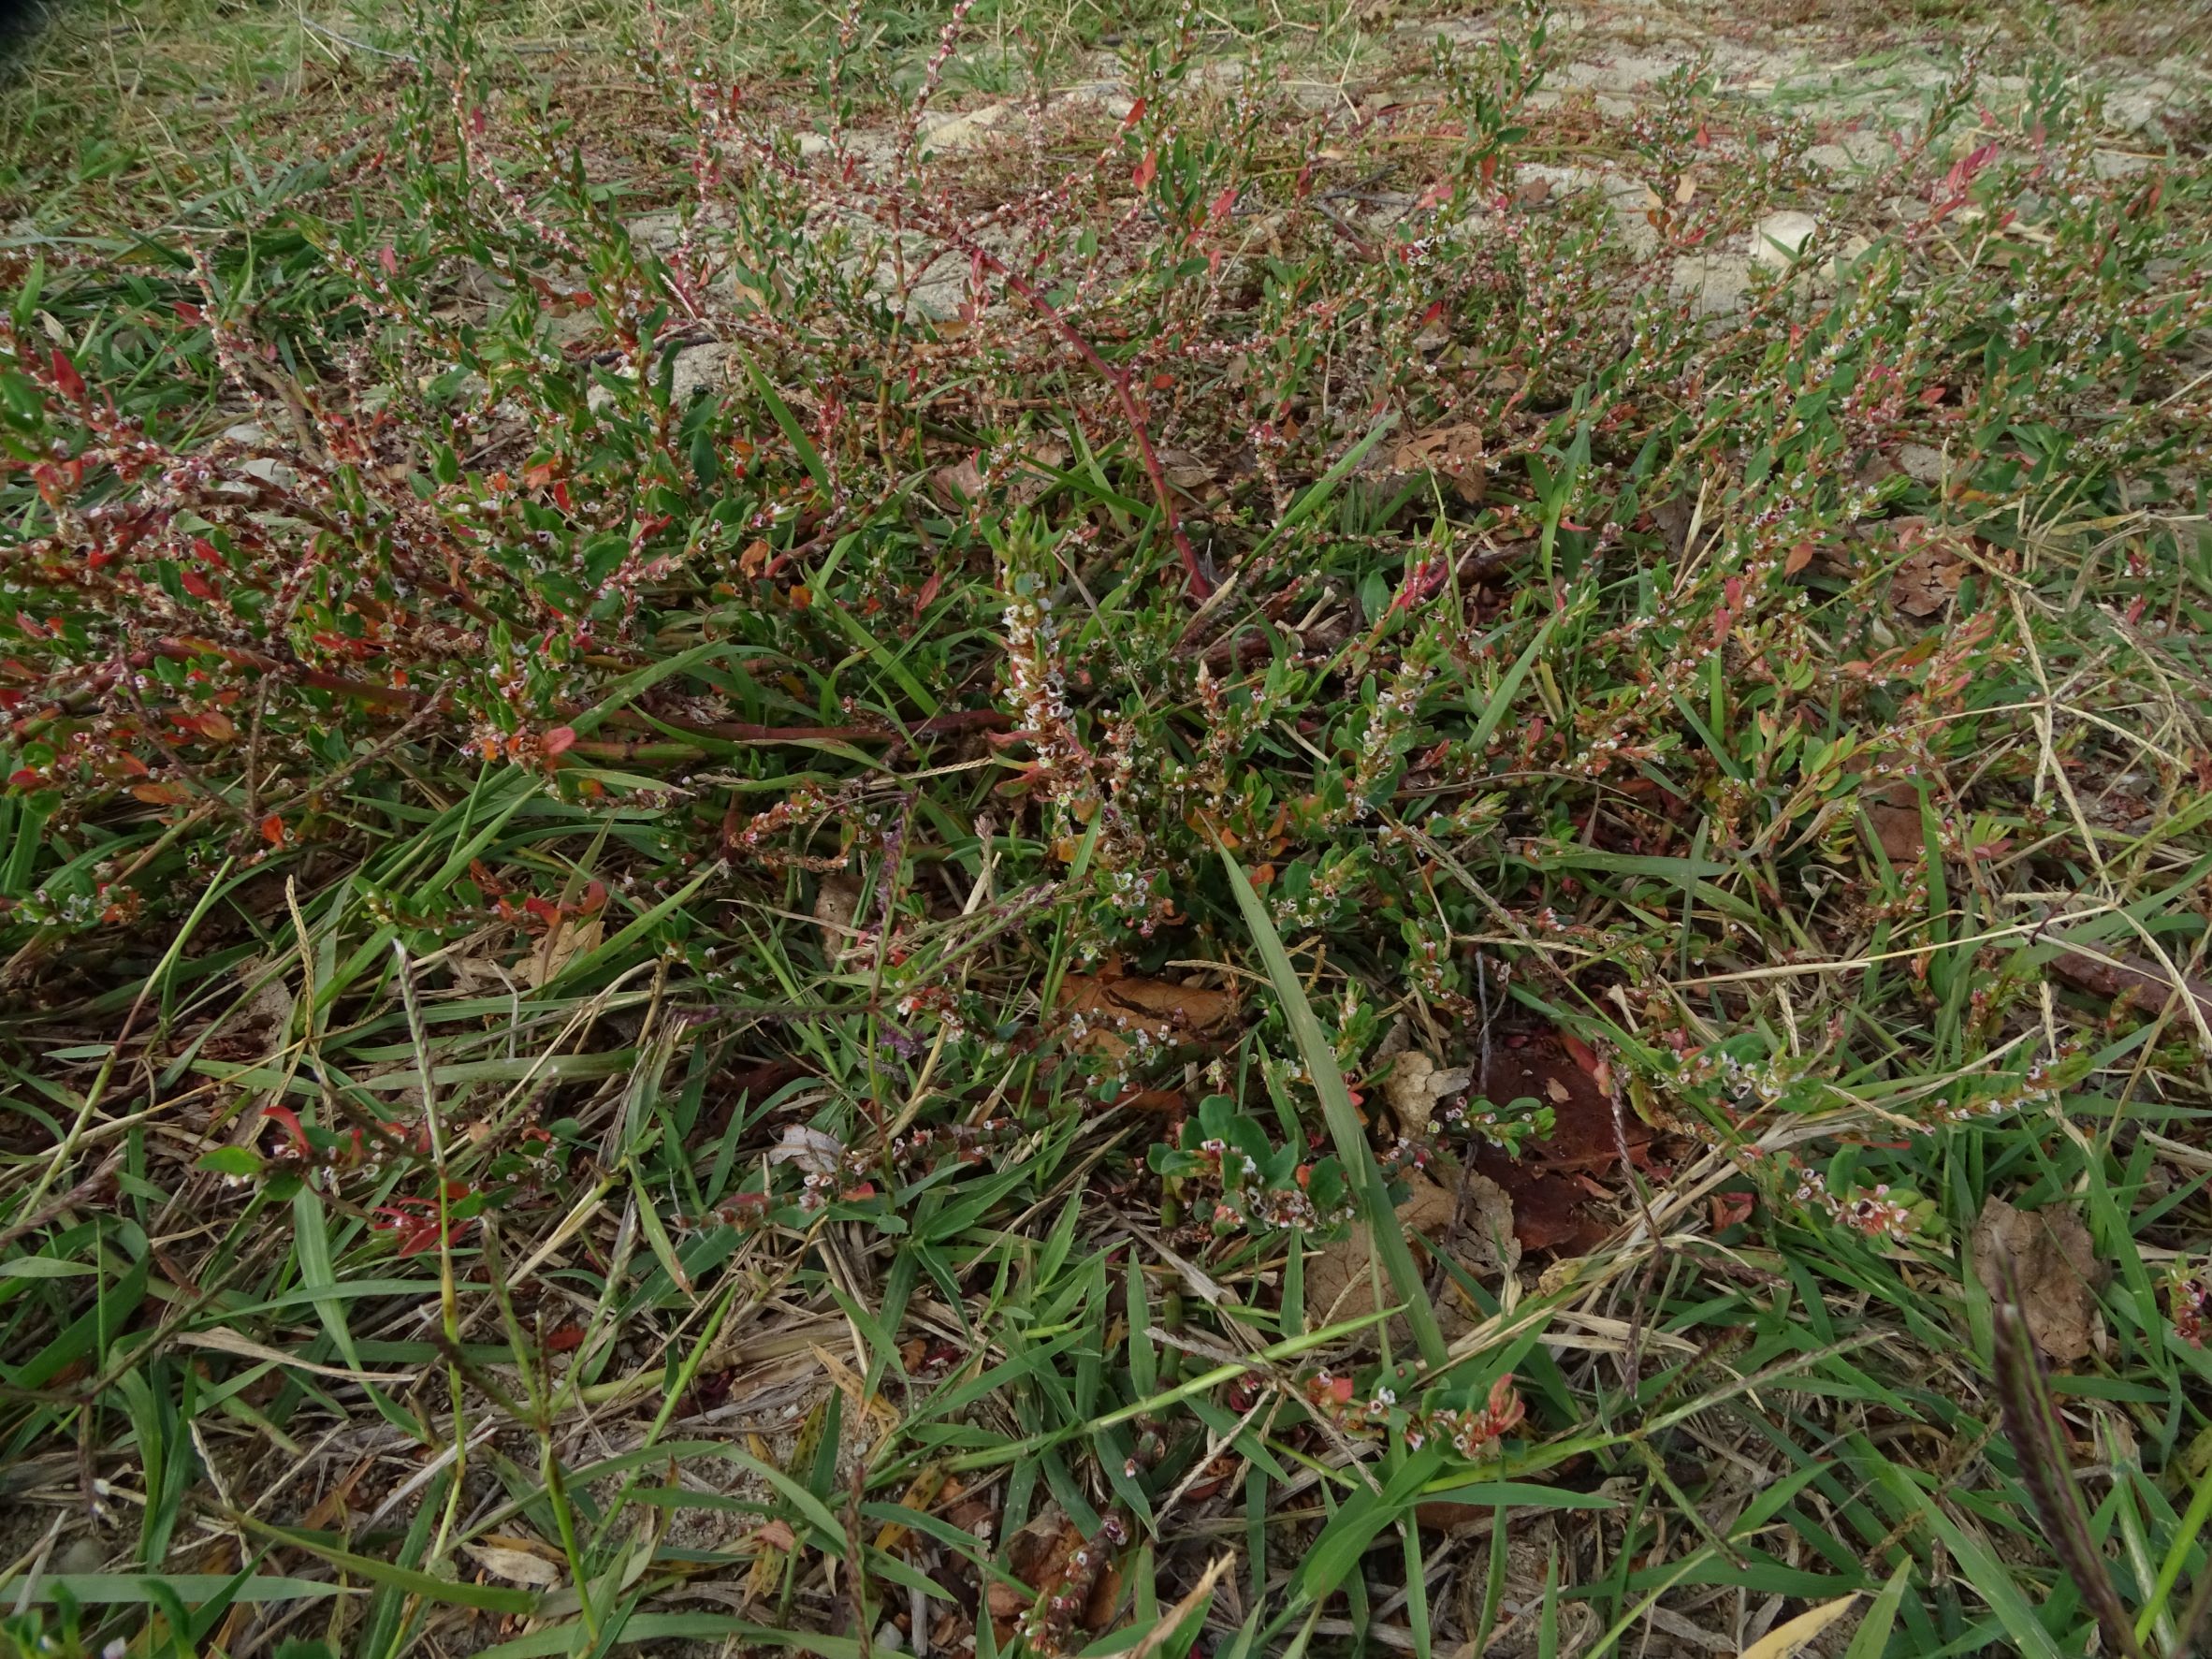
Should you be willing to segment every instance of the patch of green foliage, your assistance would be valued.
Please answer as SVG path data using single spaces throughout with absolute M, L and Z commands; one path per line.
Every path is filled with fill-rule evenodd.
M 1867 1596 L 1852 1653 L 2074 1652 L 2111 1614 L 2048 1550 L 2031 1441 L 1999 1431 L 1991 1299 L 1966 1259 L 1986 1199 L 2079 1211 L 2103 1263 L 2100 1346 L 2053 1385 L 2101 1482 L 2081 1527 L 2138 1638 L 2176 1652 L 2203 1562 L 2205 1358 L 2170 1315 L 2202 1302 L 2206 826 L 2206 206 L 2201 158 L 2114 171 L 2092 95 L 2048 60 L 1992 101 L 1967 58 L 1863 176 L 1839 182 L 1806 160 L 1817 134 L 1681 69 L 1620 123 L 1535 98 L 1562 47 L 1539 12 L 1477 44 L 1402 42 L 1388 107 L 1301 98 L 1311 42 L 1168 22 L 1119 45 L 1118 102 L 1032 98 L 1058 54 L 964 11 L 831 22 L 812 87 L 713 73 L 715 30 L 643 12 L 617 90 L 435 19 L 341 61 L 386 101 L 52 199 L 9 244 L 0 375 L 0 952 L 10 1113 L 0 1200 L 0 1445 L 31 1483 L 82 1482 L 100 1571 L 17 1564 L 70 1610 L 52 1626 L 190 1652 L 313 1631 L 334 1652 L 583 1652 L 682 1636 L 851 1654 L 895 1613 L 1053 1652 L 1097 1629 L 1245 1654 L 1400 1634 L 1420 1654 L 1521 1621 L 1537 1651 L 1609 1652 L 1653 1617 Z M 1398 1226 L 1406 1171 L 1543 1147 L 1551 1102 L 1478 1099 L 1493 1035 L 1566 1040 L 1663 1157 L 1612 1168 L 1618 1227 L 1574 1267 L 1483 1287 Z M 716 1415 L 818 1349 L 830 1387 L 796 1448 L 755 1445 Z M 1332 1323 L 1302 1286 L 1356 1223 L 1383 1311 Z M 1450 1111 L 1385 1120 L 1396 1049 L 1477 1072 Z M 1820 222 L 1793 263 L 1755 262 L 1740 305 L 1706 302 L 1783 206 Z M 1028 1522 L 1118 1559 L 1023 1576 Z M 1237 1616 L 1171 1594 L 1233 1547 Z M 1624 190 L 1534 189 L 1564 156 L 1603 159 Z M 1432 1503 L 1488 1512 L 1439 1555 Z

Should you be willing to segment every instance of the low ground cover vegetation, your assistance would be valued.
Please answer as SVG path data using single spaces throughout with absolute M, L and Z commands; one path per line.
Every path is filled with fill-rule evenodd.
M 0 1430 L 7 1638 L 22 1653 L 804 1652 L 2182 1654 L 2207 1623 L 2206 879 L 2211 876 L 2205 90 L 2155 15 L 1630 20 L 1593 11 L 1058 14 L 964 1 L 927 12 L 205 14 L 65 19 L 10 87 L 0 390 Z

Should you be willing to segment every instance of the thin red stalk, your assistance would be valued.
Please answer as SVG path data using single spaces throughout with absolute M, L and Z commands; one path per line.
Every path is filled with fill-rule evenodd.
M 1031 284 L 981 248 L 974 250 L 1009 287 L 1038 311 L 1111 386 L 1131 430 L 1145 471 L 1183 564 L 1193 594 L 1202 600 L 1214 590 L 1201 570 L 1173 502 L 1171 489 L 1155 452 L 1143 414 L 1131 386 L 1128 374 L 1107 361 L 1069 321 Z

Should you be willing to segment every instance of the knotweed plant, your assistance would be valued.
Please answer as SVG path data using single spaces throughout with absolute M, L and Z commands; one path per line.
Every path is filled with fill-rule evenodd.
M 961 1650 L 987 1625 L 1045 1652 L 1171 1608 L 1194 1539 L 1234 1542 L 1250 1652 L 1409 1605 L 1482 1652 L 1506 1594 L 1507 1515 L 1543 1480 L 1608 1619 L 1711 1583 L 1775 1605 L 1915 1584 L 1899 1643 L 1965 1653 L 2007 1620 L 2074 1617 L 2056 1579 L 1961 1603 L 2013 1550 L 1922 1525 L 1935 1495 L 1868 1450 L 1933 1435 L 1985 1521 L 2026 1513 L 1967 1357 L 1992 1327 L 1955 1254 L 1995 1186 L 2084 1209 L 2127 1271 L 2077 1407 L 2111 1437 L 2131 1615 L 2155 1626 L 2195 1542 L 2132 1457 L 2203 1426 L 2200 1153 L 2206 1014 L 2207 179 L 2178 152 L 2117 166 L 2094 95 L 2046 53 L 1999 86 L 1965 53 L 1852 179 L 1818 171 L 1815 129 L 1687 65 L 1615 114 L 1552 83 L 1568 38 L 1535 8 L 1314 72 L 1343 20 L 1242 34 L 1192 6 L 1088 56 L 990 95 L 1004 10 L 965 1 L 909 18 L 860 7 L 796 31 L 785 76 L 731 66 L 744 22 L 639 6 L 613 79 L 580 85 L 483 41 L 459 11 L 384 49 L 373 119 L 319 134 L 282 172 L 0 255 L 0 984 L 18 1116 L 0 1185 L 0 1436 L 35 1475 L 144 1509 L 127 1576 L 341 1573 L 334 1650 L 546 1652 L 637 1632 Z M 1387 1307 L 1323 1339 L 1295 1287 L 1409 1188 L 1502 1157 L 1534 1239 L 1545 1154 L 1569 1215 L 1411 1365 Z M 1431 1608 L 1419 1510 L 1459 1482 L 1491 1513 L 1497 1552 Z M 1707 1401 L 1725 1401 L 1762 1495 L 1680 1496 Z M 1589 1085 L 1539 1098 L 1494 1083 L 1493 1039 L 1556 1035 Z M 1410 1043 L 1467 1083 L 1409 1123 L 1385 1111 L 1390 1067 Z M 830 1378 L 813 1445 L 782 1438 L 786 1362 Z M 664 1517 L 715 1505 L 749 1528 L 687 1555 Z M 269 1469 L 323 1466 L 315 1446 L 361 1463 L 292 1504 Z M 1025 1580 L 1012 1546 L 1027 1527 L 1074 1541 Z M 743 1561 L 735 1607 L 693 1595 L 707 1567 Z M 1792 254 L 1769 233 L 1779 207 L 1815 221 Z M 1398 1597 L 1360 1577 L 1402 1542 Z M 1255 944 L 1272 924 L 1302 1003 Z M 2041 1387 L 2014 1354 L 2007 1410 Z

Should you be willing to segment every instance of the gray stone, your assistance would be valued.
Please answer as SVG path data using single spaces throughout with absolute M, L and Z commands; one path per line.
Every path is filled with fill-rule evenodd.
M 1767 216 L 1754 224 L 1748 242 L 1753 262 L 1777 272 L 1787 271 L 1820 227 L 1812 215 L 1785 210 Z
M 1943 452 L 1923 444 L 1907 444 L 1900 446 L 1897 458 L 1899 466 L 1909 476 L 1924 484 L 1936 485 L 1941 483 L 1946 469 L 1946 461 Z
M 920 146 L 924 153 L 950 154 L 977 150 L 1002 139 L 1014 124 L 1008 118 L 1013 113 L 1011 104 L 1000 103 L 969 112 L 925 115 L 920 133 Z
M 2144 132 L 2157 129 L 2161 117 L 2180 107 L 2180 89 L 2174 81 L 2160 76 L 2128 82 L 2108 95 L 2103 109 L 2108 124 L 2124 132 Z
M 1077 83 L 1059 91 L 1053 99 L 1053 107 L 1070 106 L 1082 109 L 1095 109 L 1116 121 L 1124 120 L 1134 107 L 1125 84 L 1117 80 L 1099 80 Z
M 671 370 L 671 402 L 679 410 L 702 390 L 717 390 L 726 384 L 735 355 L 733 346 L 720 342 L 710 342 L 680 349 L 676 355 Z M 587 393 L 587 404 L 593 414 L 599 413 L 614 400 L 614 392 L 595 381 Z
M 1705 316 L 1722 316 L 1740 309 L 1752 286 L 1748 269 L 1739 258 L 1719 254 L 1695 255 L 1675 259 L 1670 271 L 1670 288 L 1675 295 L 1691 297 L 1695 313 Z

